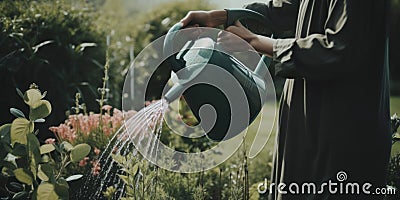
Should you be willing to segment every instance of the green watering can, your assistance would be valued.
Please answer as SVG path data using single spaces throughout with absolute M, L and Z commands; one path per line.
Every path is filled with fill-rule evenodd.
M 214 50 L 217 44 L 216 41 L 206 37 L 187 42 L 181 51 L 168 58 L 168 62 L 172 65 L 172 70 L 177 74 L 178 80 L 165 94 L 164 98 L 168 103 L 178 99 L 182 94 L 193 113 L 206 133 L 207 137 L 215 141 L 220 141 L 229 139 L 241 133 L 257 116 L 262 108 L 266 94 L 266 90 L 265 83 L 263 78 L 267 72 L 271 61 L 268 57 L 263 56 L 254 72 L 250 70 L 242 63 L 234 57 L 223 52 Z M 197 84 L 191 85 L 198 77 L 212 73 L 210 69 L 217 66 L 229 73 L 241 87 L 240 90 L 244 91 L 248 106 L 248 112 L 241 116 L 232 116 L 232 109 L 228 100 L 223 91 L 209 84 Z M 246 9 L 227 9 L 227 20 L 226 27 L 234 24 L 237 20 L 246 19 L 253 19 L 263 24 L 267 22 L 265 16 L 257 12 Z M 178 30 L 183 28 L 181 22 L 173 26 L 167 34 L 164 43 L 164 55 L 172 51 L 172 45 Z M 217 117 L 208 123 L 203 124 L 207 117 L 201 118 L 200 108 L 204 105 L 209 105 L 213 107 Z M 233 117 L 241 117 L 240 121 L 244 121 L 247 123 L 235 123 L 236 128 L 229 128 L 233 122 Z M 242 118 L 247 115 L 248 117 L 245 119 Z

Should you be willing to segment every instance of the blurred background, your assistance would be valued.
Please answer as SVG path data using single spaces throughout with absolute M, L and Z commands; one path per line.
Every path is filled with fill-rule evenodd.
M 47 98 L 52 104 L 52 112 L 45 122 L 36 126 L 40 131 L 38 137 L 42 144 L 46 138 L 55 137 L 48 127 L 59 125 L 70 128 L 70 121 L 76 115 L 89 117 L 100 112 L 101 105 L 110 105 L 116 109 L 121 109 L 121 98 L 133 98 L 142 94 L 135 90 L 134 96 L 123 96 L 122 91 L 125 77 L 132 61 L 149 43 L 165 34 L 171 26 L 184 17 L 188 11 L 242 7 L 255 0 L 105 0 L 0 0 L 0 124 L 10 123 L 14 118 L 8 110 L 13 107 L 28 113 L 29 108 L 19 96 L 15 88 L 26 91 L 32 83 L 36 83 L 42 92 L 47 91 Z M 265 112 L 257 118 L 249 129 L 244 148 L 244 153 L 238 152 L 225 164 L 205 174 L 199 174 L 199 179 L 188 176 L 171 173 L 162 176 L 168 193 L 176 195 L 178 199 L 188 199 L 195 193 L 192 185 L 201 185 L 197 190 L 208 195 L 198 199 L 219 199 L 223 196 L 242 195 L 243 187 L 238 183 L 236 188 L 231 185 L 233 175 L 244 169 L 242 160 L 247 160 L 245 147 L 253 140 L 261 120 L 269 121 L 274 120 L 274 114 Z M 392 0 L 390 15 L 390 56 L 391 100 L 391 114 L 400 113 L 400 20 L 400 0 Z M 249 160 L 248 173 L 251 187 L 246 189 L 257 196 L 256 185 L 270 175 L 272 155 L 275 140 L 271 139 L 257 158 Z M 179 150 L 187 152 L 207 148 L 209 144 L 201 140 L 197 142 L 168 133 L 162 140 Z M 393 145 L 388 184 L 400 188 L 400 142 Z M 98 138 L 94 136 L 102 136 L 98 124 L 94 124 L 96 129 L 86 137 L 77 137 L 77 142 L 86 142 L 103 151 L 110 138 L 103 137 Z M 149 87 L 159 88 L 159 81 L 170 75 L 161 71 L 153 77 L 155 81 L 150 83 Z M 187 106 L 182 114 L 182 118 L 188 125 L 196 123 Z M 146 67 L 149 63 L 143 62 L 134 74 L 148 76 L 150 72 Z M 84 173 L 91 170 L 90 165 L 84 165 L 86 172 L 75 164 L 69 174 Z M 275 86 L 279 96 L 282 89 L 283 80 L 274 78 Z M 132 84 L 139 86 L 145 84 L 144 77 L 137 76 Z M 160 91 L 153 90 L 147 95 L 149 100 L 156 99 Z M 73 194 L 82 183 L 71 184 L 70 193 Z M 187 187 L 177 180 L 187 180 Z M 231 186 L 227 190 L 223 190 L 227 183 Z M 104 98 L 101 97 L 101 91 L 105 92 Z M 400 133 L 396 137 L 400 141 Z M 373 155 L 370 162 L 374 162 Z M 103 113 L 109 117 L 109 113 Z M 76 93 L 80 94 L 78 99 Z

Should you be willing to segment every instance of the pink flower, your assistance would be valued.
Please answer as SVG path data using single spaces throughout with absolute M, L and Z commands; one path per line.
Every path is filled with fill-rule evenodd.
M 86 157 L 80 161 L 79 164 L 80 167 L 83 167 L 87 165 L 87 161 L 89 160 L 89 157 Z
M 55 126 L 51 127 L 48 129 L 54 133 L 54 134 L 58 131 L 58 127 L 53 127 Z
M 101 169 L 100 164 L 97 160 L 96 161 L 92 161 L 92 167 L 91 171 L 93 175 L 99 175 Z
M 110 111 L 112 108 L 112 106 L 108 105 L 104 105 L 102 108 L 103 110 Z
M 55 144 L 55 141 L 57 141 L 53 138 L 49 138 L 45 140 L 45 143 L 48 144 Z
M 69 115 L 66 121 L 57 127 L 50 127 L 49 130 L 53 132 L 57 137 L 61 139 L 69 142 L 74 145 L 77 142 L 77 137 L 84 137 L 78 139 L 78 141 L 84 139 L 92 134 L 98 134 L 98 130 L 100 129 L 102 133 L 107 137 L 111 136 L 124 124 L 124 120 L 131 117 L 136 114 L 136 111 L 123 111 L 113 108 L 109 105 L 106 105 L 101 108 L 107 111 L 107 112 L 101 115 L 97 113 L 90 112 L 89 115 L 77 114 Z
M 112 151 L 113 154 L 116 154 L 118 151 L 119 150 L 118 147 L 114 147 Z
M 87 161 L 89 161 L 89 157 L 86 157 L 80 161 L 79 162 L 79 167 L 83 167 L 87 165 Z
M 101 150 L 95 147 L 94 152 L 97 156 L 100 154 Z

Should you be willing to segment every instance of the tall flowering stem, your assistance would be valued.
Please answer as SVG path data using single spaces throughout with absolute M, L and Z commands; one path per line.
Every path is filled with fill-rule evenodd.
M 109 90 L 107 87 L 107 85 L 109 78 L 108 71 L 109 73 L 110 63 L 109 49 L 110 43 L 110 36 L 107 36 L 107 41 L 106 58 L 106 62 L 104 66 L 104 72 L 103 83 L 102 88 L 99 88 L 100 94 L 101 94 L 101 98 L 98 100 L 100 108 L 100 116 L 104 115 L 103 114 L 103 107 L 105 102 L 107 101 L 106 96 L 106 95 Z M 100 118 L 99 123 L 100 130 L 102 127 L 102 121 Z

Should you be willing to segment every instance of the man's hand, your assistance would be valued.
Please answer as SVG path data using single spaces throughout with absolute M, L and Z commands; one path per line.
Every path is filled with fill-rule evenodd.
M 235 24 L 235 25 L 227 27 L 225 30 L 238 36 L 246 41 L 251 44 L 256 38 L 257 40 L 257 35 L 253 33 L 242 25 L 238 20 Z M 235 41 L 231 41 L 232 37 L 224 37 L 224 35 L 220 35 L 218 42 L 233 42 Z
M 240 22 L 236 22 L 235 25 L 229 27 L 224 30 L 226 31 L 220 31 L 218 35 L 217 42 L 220 48 L 224 50 L 229 53 L 240 52 L 244 52 L 248 51 L 252 49 L 249 44 L 252 39 L 256 37 L 256 35 L 241 25 Z
M 204 27 L 212 27 L 214 28 L 225 23 L 227 18 L 227 14 L 225 10 L 213 10 L 211 11 L 191 11 L 180 21 L 182 22 L 184 27 L 195 27 L 199 26 Z
M 234 25 L 227 28 L 226 27 L 226 31 L 227 31 L 234 34 L 238 36 L 249 43 L 254 49 L 261 53 L 266 55 L 271 56 L 273 52 L 273 45 L 275 42 L 275 40 L 270 38 L 258 35 L 253 33 L 242 25 L 238 20 Z M 233 47 L 238 44 L 240 44 L 240 40 L 239 42 L 237 38 L 235 40 L 235 37 L 229 36 L 231 34 L 220 34 L 219 37 L 218 42 L 222 44 L 229 44 Z

